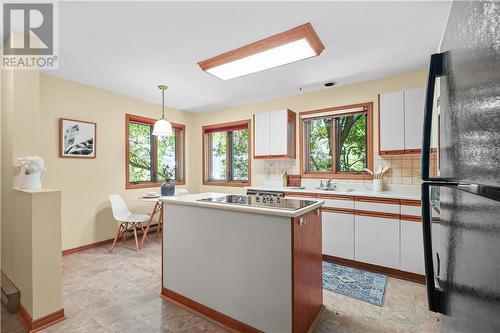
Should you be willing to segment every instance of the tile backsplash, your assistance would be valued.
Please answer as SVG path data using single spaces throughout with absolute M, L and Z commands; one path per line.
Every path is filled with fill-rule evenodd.
M 391 168 L 386 174 L 384 178 L 384 183 L 391 184 L 417 185 L 421 183 L 420 155 L 383 156 L 382 157 L 375 153 L 374 160 L 374 168 L 387 166 Z M 273 160 L 264 160 L 264 165 L 263 165 L 265 177 L 268 179 L 275 179 L 279 178 L 284 170 L 287 170 L 288 174 L 297 175 L 300 173 L 299 159 L 277 159 Z M 435 159 L 431 158 L 431 170 L 435 169 Z M 345 180 L 345 182 L 355 182 L 352 180 Z M 343 182 L 341 179 L 337 181 Z

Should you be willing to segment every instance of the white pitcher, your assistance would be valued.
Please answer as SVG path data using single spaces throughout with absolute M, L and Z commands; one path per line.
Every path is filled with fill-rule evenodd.
M 42 176 L 43 176 L 45 172 L 45 168 L 40 172 L 36 172 L 28 173 L 27 175 L 25 168 L 23 167 L 19 176 L 19 188 L 22 189 L 41 189 L 42 187 Z

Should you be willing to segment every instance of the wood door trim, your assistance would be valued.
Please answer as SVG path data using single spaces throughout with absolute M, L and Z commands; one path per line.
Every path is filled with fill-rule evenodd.
M 356 196 L 355 199 L 355 201 L 360 202 L 377 203 L 390 204 L 396 205 L 400 205 L 400 199 L 384 198 L 375 197 L 363 196 Z
M 325 207 L 321 207 L 321 210 L 324 212 L 329 212 L 336 213 L 347 214 L 351 215 L 355 214 L 355 210 L 354 209 L 340 208 Z
M 31 316 L 24 306 L 21 304 L 16 314 L 21 322 L 27 333 L 28 332 L 36 332 L 53 325 L 61 321 L 66 319 L 65 313 L 63 308 L 57 311 L 35 320 L 33 320 Z
M 420 207 L 421 205 L 421 201 L 419 200 L 411 200 L 401 199 L 401 205 L 410 206 Z
M 194 311 L 212 319 L 219 323 L 223 324 L 223 325 L 236 330 L 239 332 L 252 333 L 263 333 L 263 332 L 253 327 L 238 320 L 228 316 L 220 312 L 177 293 L 167 288 L 162 287 L 161 296 L 166 299 L 182 305 L 193 311 Z
M 318 194 L 318 198 L 327 199 L 341 200 L 350 201 L 354 201 L 354 196 L 345 195 L 329 194 Z
M 405 280 L 422 284 L 425 284 L 425 276 L 423 275 L 382 266 L 361 262 L 349 259 L 342 258 L 323 254 L 323 260 L 325 261 L 343 265 L 355 268 L 359 268 L 365 270 L 388 275 L 397 278 Z
M 400 214 L 391 213 L 379 212 L 370 211 L 360 210 L 355 210 L 355 215 L 360 216 L 378 217 L 381 218 L 395 219 L 399 220 L 400 218 Z
M 404 214 L 400 215 L 400 220 L 402 220 L 412 222 L 422 222 L 422 218 L 421 216 L 407 215 L 402 215 Z

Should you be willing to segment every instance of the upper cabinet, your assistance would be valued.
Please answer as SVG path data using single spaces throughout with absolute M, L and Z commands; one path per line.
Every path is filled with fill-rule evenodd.
M 411 154 L 420 153 L 420 149 L 422 137 L 424 109 L 425 91 L 426 90 L 422 87 L 412 89 L 384 94 L 379 95 L 379 155 L 384 155 Z
M 254 114 L 254 158 L 295 158 L 295 152 L 296 114 L 292 111 L 286 109 L 268 112 Z

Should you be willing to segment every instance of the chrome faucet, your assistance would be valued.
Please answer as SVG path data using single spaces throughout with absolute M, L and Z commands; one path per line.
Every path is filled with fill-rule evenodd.
M 330 189 L 331 188 L 336 189 L 336 184 L 333 183 L 333 180 L 335 179 L 329 179 L 326 184 L 326 187 Z

